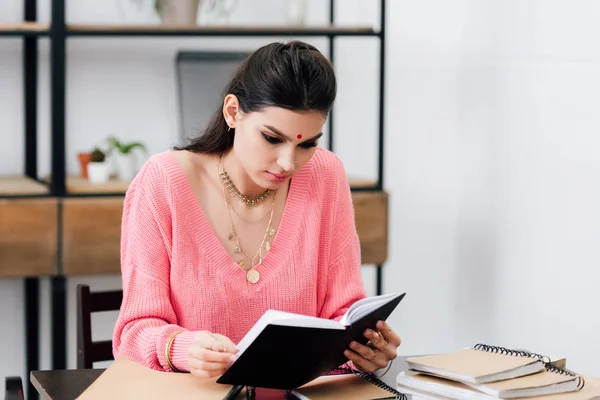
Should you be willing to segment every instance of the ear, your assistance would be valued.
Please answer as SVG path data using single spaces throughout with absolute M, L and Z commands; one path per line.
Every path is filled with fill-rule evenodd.
M 223 115 L 227 123 L 230 127 L 235 128 L 239 113 L 239 102 L 237 97 L 232 94 L 228 94 L 224 100 L 223 111 Z

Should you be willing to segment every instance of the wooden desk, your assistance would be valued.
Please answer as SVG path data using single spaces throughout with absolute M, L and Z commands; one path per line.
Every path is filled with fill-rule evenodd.
M 72 400 L 76 398 L 100 376 L 104 371 L 104 369 L 83 369 L 79 370 L 62 370 L 32 371 L 30 377 L 32 384 L 40 394 L 41 400 Z M 392 366 L 386 375 L 381 379 L 387 384 L 392 387 L 396 388 L 395 379 L 399 372 L 407 370 L 406 357 L 399 357 L 394 362 Z M 409 400 L 412 398 L 407 396 Z

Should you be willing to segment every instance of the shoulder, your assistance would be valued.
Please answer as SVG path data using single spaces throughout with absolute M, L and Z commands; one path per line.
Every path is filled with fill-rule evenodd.
M 309 162 L 307 163 L 310 167 L 312 175 L 325 185 L 329 185 L 333 183 L 347 182 L 347 178 L 345 169 L 341 160 L 335 153 L 327 149 L 319 147 Z
M 173 189 L 173 185 L 181 180 L 181 172 L 178 168 L 178 165 L 170 150 L 151 155 L 144 163 L 130 185 L 128 191 L 128 195 L 132 192 L 140 192 L 155 198 L 162 197 L 166 195 Z
M 318 147 L 311 159 L 307 164 L 308 169 L 307 173 L 311 176 L 311 180 L 314 186 L 318 191 L 327 195 L 337 196 L 340 189 L 345 189 L 349 184 L 346 172 L 343 164 L 340 158 L 331 151 L 324 148 Z

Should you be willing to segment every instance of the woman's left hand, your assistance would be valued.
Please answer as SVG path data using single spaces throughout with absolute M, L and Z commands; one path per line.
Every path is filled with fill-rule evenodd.
M 368 373 L 372 373 L 379 369 L 387 367 L 389 361 L 397 358 L 397 349 L 401 343 L 401 339 L 385 321 L 379 321 L 376 325 L 377 331 L 367 329 L 364 334 L 369 341 L 365 346 L 353 341 L 350 345 L 350 349 L 346 350 L 344 354 L 354 364 L 356 368 Z

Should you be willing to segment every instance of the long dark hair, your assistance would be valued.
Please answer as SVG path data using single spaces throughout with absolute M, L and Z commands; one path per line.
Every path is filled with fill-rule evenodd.
M 312 45 L 299 41 L 293 41 L 286 43 L 275 42 L 261 47 L 244 60 L 225 89 L 222 100 L 230 93 L 238 98 L 240 110 L 245 113 L 260 111 L 263 107 L 274 106 L 296 111 L 317 111 L 327 115 L 330 111 L 336 97 L 337 85 L 334 70 L 328 59 Z M 208 123 L 204 134 L 182 147 L 175 147 L 176 150 L 187 150 L 199 153 L 223 153 L 232 147 L 235 130 L 229 128 L 224 118 L 221 103 Z

